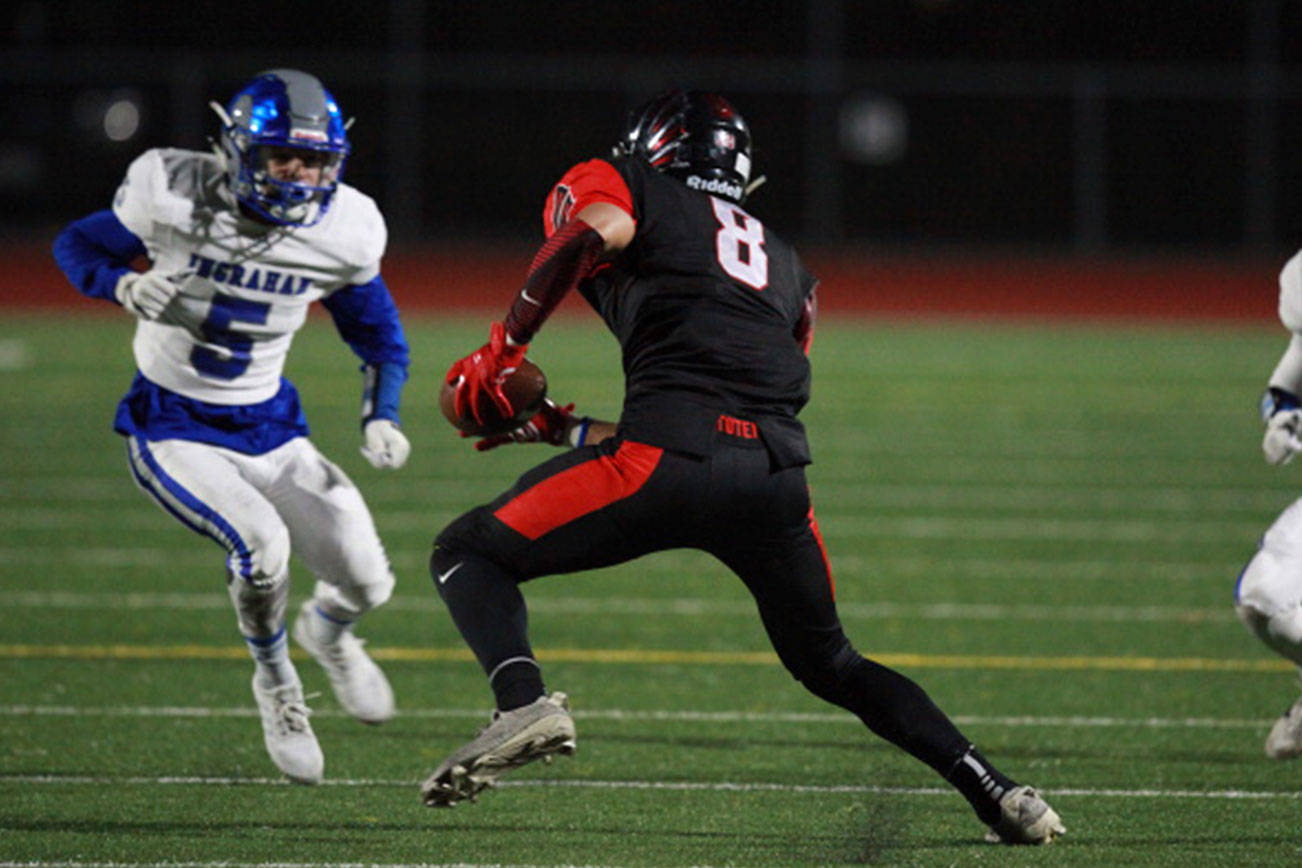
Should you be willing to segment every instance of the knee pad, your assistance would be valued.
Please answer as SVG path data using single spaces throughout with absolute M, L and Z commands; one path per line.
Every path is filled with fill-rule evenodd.
M 1297 608 L 1302 601 L 1302 560 L 1280 554 L 1269 549 L 1262 549 L 1254 556 L 1241 573 L 1235 588 L 1235 603 L 1237 609 L 1251 609 L 1268 618 Z
M 242 551 L 232 551 L 228 557 L 228 570 L 232 576 L 258 588 L 269 588 L 287 580 L 290 551 L 290 539 L 288 530 L 282 525 L 258 533 L 254 538 L 246 540 L 246 549 Z
M 795 679 L 817 696 L 835 702 L 843 691 L 843 686 L 853 671 L 857 663 L 863 659 L 842 632 L 837 630 L 837 634 L 811 646 L 809 650 L 801 654 L 781 653 L 783 661 Z
M 440 532 L 435 541 L 435 554 L 443 552 L 455 558 L 465 555 L 477 556 L 505 567 L 511 556 L 529 543 L 495 518 L 487 507 L 477 507 L 456 518 Z
M 396 582 L 395 578 L 391 571 L 387 570 L 376 581 L 365 584 L 356 589 L 359 599 L 359 604 L 367 611 L 381 606 L 391 598 Z
M 1245 626 L 1270 648 L 1291 660 L 1302 663 L 1302 578 L 1293 571 L 1298 565 L 1294 559 L 1277 557 L 1273 552 L 1262 549 L 1249 563 L 1241 575 L 1236 590 L 1236 613 Z
M 1289 608 L 1268 612 L 1261 609 L 1250 603 L 1242 603 L 1236 607 L 1236 612 L 1244 625 L 1267 646 L 1290 661 L 1302 666 L 1302 607 L 1295 605 Z
M 1274 647 L 1271 626 L 1271 615 L 1250 603 L 1240 603 L 1235 606 L 1236 615 L 1248 630 L 1269 647 Z
M 1245 626 L 1273 648 L 1290 647 L 1298 650 L 1288 656 L 1294 656 L 1302 650 L 1302 607 L 1295 603 L 1290 605 L 1273 605 L 1264 601 L 1242 601 L 1235 607 L 1236 613 Z
M 469 559 L 484 561 L 516 578 L 518 572 L 510 566 L 509 561 L 494 554 L 497 550 L 479 517 L 480 510 L 476 509 L 460 517 L 441 532 L 435 542 L 429 564 L 430 574 L 439 593 L 443 594 L 449 570 L 456 569 L 458 564 Z
M 429 570 L 431 575 L 437 582 L 437 577 L 440 573 L 454 565 L 457 559 L 441 542 L 443 537 L 440 537 L 440 542 L 436 543 L 432 551 L 429 562 Z
M 352 621 L 390 600 L 395 584 L 394 575 L 385 563 L 371 571 L 365 581 L 343 584 L 318 578 L 313 593 L 313 598 L 318 606 L 331 617 L 343 621 Z
M 433 568 L 433 558 L 438 556 L 442 553 L 445 557 L 452 553 L 463 553 L 474 548 L 471 542 L 475 535 L 472 529 L 475 510 L 462 515 L 449 524 L 439 533 L 434 542 L 434 549 L 431 561 L 431 568 Z
M 323 582 L 316 584 L 316 600 L 329 600 L 333 596 L 344 604 L 342 612 L 337 613 L 341 617 L 347 618 L 351 621 L 388 602 L 393 593 L 393 572 L 385 570 L 375 578 L 374 582 L 368 582 L 347 587 L 332 586 Z
M 838 681 L 844 680 L 864 658 L 843 634 L 839 644 L 832 656 L 832 666 L 833 672 Z

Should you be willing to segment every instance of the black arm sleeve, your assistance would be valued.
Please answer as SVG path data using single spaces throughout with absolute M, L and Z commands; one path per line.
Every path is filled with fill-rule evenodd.
M 539 250 L 532 263 L 524 286 L 512 305 L 505 319 L 506 332 L 516 344 L 527 344 L 569 291 L 591 274 L 604 248 L 604 238 L 582 220 L 575 217 L 563 225 Z

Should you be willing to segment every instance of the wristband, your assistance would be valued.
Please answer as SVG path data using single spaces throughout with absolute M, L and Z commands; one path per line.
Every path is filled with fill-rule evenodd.
M 570 444 L 574 448 L 579 448 L 585 445 L 586 438 L 592 421 L 591 417 L 586 416 L 579 419 L 576 423 L 570 430 L 567 438 Z
M 1297 409 L 1302 405 L 1297 396 L 1283 389 L 1272 386 L 1267 389 L 1261 397 L 1260 404 L 1261 417 L 1263 422 L 1268 422 L 1273 415 L 1279 412 Z
M 407 370 L 401 365 L 390 361 L 376 365 L 363 365 L 362 370 L 364 376 L 361 415 L 362 426 L 377 418 L 389 419 L 397 424 L 399 420 L 399 404 L 402 388 L 407 376 Z

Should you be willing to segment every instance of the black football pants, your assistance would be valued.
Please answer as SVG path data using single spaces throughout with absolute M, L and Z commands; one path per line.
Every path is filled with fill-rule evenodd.
M 454 621 L 490 678 L 509 660 L 531 659 L 525 605 L 517 583 L 545 575 L 595 569 L 668 548 L 695 548 L 712 554 L 741 578 L 753 596 L 774 649 L 790 673 L 816 695 L 857 714 L 872 731 L 947 775 L 970 744 L 918 685 L 902 675 L 861 656 L 845 637 L 835 609 L 833 584 L 801 467 L 771 471 L 768 452 L 760 442 L 720 436 L 721 444 L 712 456 L 698 458 L 618 438 L 562 454 L 528 471 L 504 495 L 455 519 L 437 538 L 430 571 Z

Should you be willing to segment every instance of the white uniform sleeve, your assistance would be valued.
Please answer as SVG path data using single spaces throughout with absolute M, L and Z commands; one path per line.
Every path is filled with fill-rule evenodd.
M 354 188 L 341 184 L 337 192 L 336 221 L 331 228 L 332 240 L 346 264 L 343 285 L 360 285 L 368 283 L 380 274 L 380 266 L 387 244 L 387 228 L 383 217 L 374 200 Z
M 146 152 L 133 161 L 115 195 L 113 203 L 113 212 L 123 225 L 152 249 L 154 226 L 154 210 L 161 188 L 166 188 L 165 173 L 161 152 L 155 149 Z

